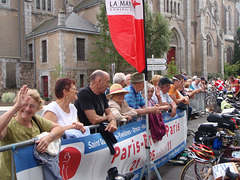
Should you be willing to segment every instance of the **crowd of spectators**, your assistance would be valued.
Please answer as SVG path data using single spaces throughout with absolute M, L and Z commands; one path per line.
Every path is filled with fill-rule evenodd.
M 161 115 L 162 112 L 168 112 L 172 118 L 176 115 L 176 108 L 187 110 L 189 119 L 192 111 L 189 105 L 189 100 L 199 93 L 215 89 L 222 90 L 230 90 L 234 93 L 236 97 L 240 97 L 240 80 L 232 76 L 226 81 L 214 78 L 207 82 L 205 78 L 196 76 L 190 77 L 184 73 L 176 75 L 171 79 L 155 74 L 147 85 L 147 103 L 144 97 L 144 75 L 141 73 L 126 74 L 120 73 L 116 73 L 113 78 L 113 85 L 109 88 L 110 77 L 107 72 L 100 70 L 95 70 L 90 77 L 90 84 L 78 91 L 73 80 L 66 78 L 61 79 L 56 82 L 55 93 L 57 99 L 48 105 L 44 111 L 41 117 L 34 114 L 42 108 L 42 100 L 39 94 L 33 90 L 29 90 L 27 86 L 23 86 L 19 92 L 17 97 L 16 104 L 7 112 L 0 117 L 0 138 L 3 146 L 5 145 L 29 139 L 41 133 L 37 124 L 38 122 L 43 130 L 50 132 L 47 136 L 37 141 L 37 151 L 41 152 L 45 152 L 49 143 L 58 138 L 65 132 L 65 136 L 70 137 L 78 137 L 85 133 L 86 126 L 98 124 L 105 129 L 99 129 L 100 132 L 108 132 L 109 134 L 102 133 L 103 136 L 109 136 L 116 131 L 119 126 L 139 120 L 136 116 L 147 114 L 151 114 L 151 118 L 157 118 L 159 125 L 154 124 L 155 131 L 151 133 L 160 141 L 166 130 Z M 11 164 L 3 163 L 2 167 L 6 165 L 4 176 L 10 176 L 9 168 Z M 5 159 L 10 159 L 9 153 L 7 156 L 3 157 L 1 162 L 11 161 Z M 28 134 L 23 138 L 19 136 L 18 130 L 22 134 Z M 157 133 L 158 126 L 163 129 Z M 29 133 L 29 128 L 34 133 Z M 114 153 L 113 149 L 110 153 Z M 33 119 L 37 119 L 37 122 Z

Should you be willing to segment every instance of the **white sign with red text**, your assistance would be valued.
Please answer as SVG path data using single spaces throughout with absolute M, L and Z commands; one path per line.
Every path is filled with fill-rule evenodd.
M 104 140 L 99 133 L 91 135 L 85 137 L 63 140 L 59 159 L 60 172 L 64 180 L 72 179 L 73 180 L 78 179 L 87 180 L 98 180 L 106 179 L 108 169 L 114 166 L 118 168 L 119 173 L 125 173 L 130 171 L 134 172 L 134 179 L 139 179 L 142 167 L 146 164 L 146 151 L 145 147 L 146 143 L 146 123 L 144 119 L 121 127 L 114 134 L 118 141 L 114 146 L 116 153 L 112 156 Z M 150 137 L 150 156 L 152 161 L 159 167 L 175 156 L 185 148 L 187 133 L 187 120 L 185 111 L 178 111 L 177 116 L 172 119 L 166 114 L 162 114 L 167 128 L 167 133 L 161 141 L 155 142 Z M 33 146 L 22 148 L 17 150 L 14 154 L 17 175 L 18 179 L 30 180 L 37 176 L 39 180 L 43 179 L 43 178 L 41 165 L 35 160 L 32 154 Z

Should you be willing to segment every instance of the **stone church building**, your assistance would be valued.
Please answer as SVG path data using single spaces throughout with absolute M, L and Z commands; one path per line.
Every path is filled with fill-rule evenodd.
M 150 0 L 149 4 L 153 12 L 159 12 L 167 18 L 170 22 L 171 28 L 174 33 L 171 44 L 171 48 L 166 56 L 168 60 L 175 60 L 178 68 L 183 72 L 185 72 L 190 75 L 194 75 L 203 76 L 207 78 L 209 74 L 224 74 L 224 63 L 227 62 L 231 63 L 232 61 L 234 46 L 234 36 L 239 25 L 239 13 L 236 7 L 237 3 L 236 0 L 196 0 L 192 1 L 186 0 Z
M 31 88 L 37 88 L 44 97 L 49 97 L 54 96 L 54 86 L 56 79 L 65 76 L 69 77 L 75 80 L 78 88 L 88 85 L 88 78 L 92 71 L 98 68 L 98 64 L 88 61 L 91 56 L 91 51 L 96 48 L 93 44 L 99 32 L 95 25 L 97 24 L 96 16 L 99 12 L 99 6 L 100 0 L 0 0 L 0 41 L 1 45 L 0 52 L 0 95 L 4 88 L 18 88 L 25 83 Z M 166 55 L 167 60 L 175 60 L 179 70 L 188 74 L 208 77 L 209 74 L 224 74 L 224 62 L 232 62 L 234 39 L 234 35 L 239 24 L 239 13 L 236 8 L 236 0 L 148 0 L 149 6 L 153 12 L 159 12 L 169 19 L 170 25 L 174 33 L 171 44 L 171 48 Z

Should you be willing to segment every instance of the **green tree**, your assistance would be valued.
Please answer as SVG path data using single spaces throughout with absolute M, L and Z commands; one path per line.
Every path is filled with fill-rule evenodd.
M 230 65 L 229 63 L 225 63 L 224 66 L 224 70 L 225 78 L 229 78 L 230 75 L 231 77 L 231 75 L 236 77 L 238 75 L 239 67 L 240 62 L 238 61 L 234 64 Z
M 173 76 L 179 74 L 179 71 L 176 66 L 174 59 L 173 61 L 169 62 L 167 72 L 167 77 L 170 79 L 172 79 Z
M 112 42 L 110 35 L 107 17 L 106 12 L 105 2 L 103 0 L 100 5 L 100 13 L 96 16 L 99 23 L 98 26 L 100 33 L 97 40 L 95 44 L 97 46 L 96 50 L 92 52 L 93 58 L 90 60 L 94 61 L 99 62 L 102 69 L 106 70 L 109 64 L 115 63 L 116 69 L 126 69 L 126 67 L 132 67 L 122 57 L 116 50 Z M 145 7 L 145 14 L 146 20 L 145 18 L 146 46 L 146 51 L 147 57 L 151 57 L 153 53 L 154 57 L 162 57 L 164 53 L 168 51 L 170 42 L 172 38 L 172 33 L 169 29 L 169 25 L 167 20 L 159 13 L 154 14 L 149 10 L 147 4 Z
M 240 27 L 238 27 L 234 42 L 234 47 L 233 62 L 232 60 L 233 64 L 237 63 L 240 59 Z
M 153 54 L 155 58 L 158 58 L 163 57 L 163 54 L 168 51 L 170 47 L 170 43 L 172 39 L 173 32 L 170 30 L 169 25 L 169 21 L 159 13 L 157 13 L 153 14 L 149 9 L 147 4 L 146 3 L 145 10 L 145 22 L 146 42 L 146 55 L 149 59 Z
M 60 79 L 65 77 L 65 73 L 63 71 L 63 67 L 60 63 L 59 61 L 55 66 L 55 71 L 53 73 L 53 77 L 56 79 Z
M 97 19 L 99 23 L 97 26 L 100 32 L 100 34 L 101 35 L 97 36 L 97 40 L 94 44 L 98 47 L 97 48 L 96 50 L 92 52 L 93 58 L 89 60 L 96 62 L 99 62 L 100 68 L 106 71 L 110 63 L 115 63 L 115 68 L 118 69 L 128 65 L 128 64 L 117 51 L 114 46 L 111 39 L 109 29 L 108 21 L 106 13 L 106 10 L 105 1 L 101 1 L 100 6 L 100 12 L 97 16 Z

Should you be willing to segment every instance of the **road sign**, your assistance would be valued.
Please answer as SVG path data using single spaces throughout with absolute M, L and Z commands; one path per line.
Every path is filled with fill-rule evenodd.
M 167 68 L 167 66 L 165 65 L 147 65 L 148 71 L 155 71 L 166 70 Z
M 147 64 L 166 64 L 167 62 L 167 60 L 163 58 L 147 58 Z

